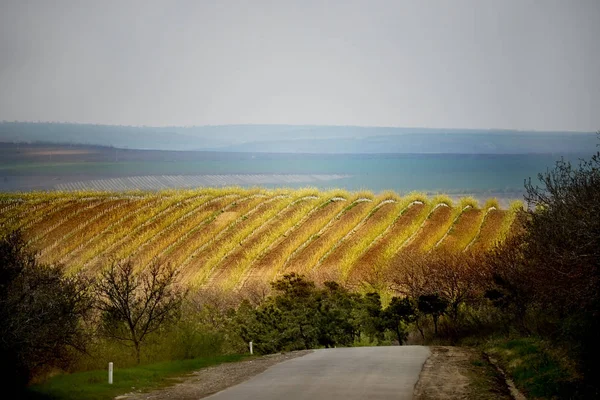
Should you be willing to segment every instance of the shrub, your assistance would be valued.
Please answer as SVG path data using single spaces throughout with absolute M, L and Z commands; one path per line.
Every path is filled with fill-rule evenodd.
M 27 247 L 19 231 L 13 231 L 0 239 L 0 322 L 0 372 L 9 386 L 21 390 L 35 374 L 49 367 L 65 367 L 72 361 L 73 349 L 84 350 L 87 341 L 82 322 L 82 317 L 86 316 L 91 307 L 91 297 L 87 290 L 88 282 L 76 276 L 66 277 L 61 267 L 39 264 L 33 252 Z

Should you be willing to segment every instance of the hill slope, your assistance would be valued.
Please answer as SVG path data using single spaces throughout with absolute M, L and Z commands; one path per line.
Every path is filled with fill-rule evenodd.
M 35 142 L 110 146 L 118 148 L 168 150 L 205 150 L 231 152 L 304 153 L 348 153 L 359 154 L 388 153 L 421 154 L 425 153 L 470 154 L 589 153 L 589 149 L 594 147 L 596 140 L 594 132 L 552 132 L 476 129 L 416 128 L 340 126 L 248 125 L 197 126 L 189 127 L 149 127 L 98 125 L 66 123 L 52 123 L 10 122 L 2 121 L 0 125 L 0 142 Z
M 452 251 L 483 251 L 508 234 L 514 217 L 514 210 L 501 210 L 490 201 L 481 210 L 474 201 L 465 198 L 455 206 L 444 196 L 428 199 L 416 193 L 401 197 L 391 192 L 376 196 L 368 192 L 351 193 L 343 191 L 320 192 L 315 189 L 293 190 L 272 190 L 229 188 L 220 189 L 207 188 L 201 190 L 153 192 L 100 192 L 7 194 L 0 197 L 0 224 L 3 230 L 20 228 L 43 262 L 64 264 L 68 271 L 95 274 L 114 260 L 128 258 L 142 268 L 156 258 L 177 267 L 186 283 L 194 287 L 213 286 L 228 290 L 237 290 L 271 281 L 287 271 L 303 273 L 318 281 L 333 279 L 343 283 L 360 286 L 372 281 L 373 276 L 392 265 L 392 260 L 409 251 L 426 252 L 439 247 Z

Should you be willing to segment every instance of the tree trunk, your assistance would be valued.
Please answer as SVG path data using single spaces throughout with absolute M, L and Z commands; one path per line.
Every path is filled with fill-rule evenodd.
M 425 340 L 425 336 L 424 334 L 423 327 L 420 326 L 419 322 L 419 318 L 416 318 L 415 323 L 417 328 L 421 335 L 423 340 Z
M 136 354 L 136 359 L 137 365 L 139 365 L 141 360 L 140 353 L 140 345 L 138 341 L 134 341 L 134 345 Z
M 398 324 L 396 327 L 396 331 L 398 339 L 398 340 L 400 347 L 403 343 L 403 340 L 401 332 Z
M 458 318 L 458 314 L 459 310 L 458 309 L 460 305 L 460 303 L 456 302 L 457 303 L 453 303 L 452 306 L 451 310 L 452 310 L 451 314 L 451 318 L 453 323 L 457 323 L 456 322 Z

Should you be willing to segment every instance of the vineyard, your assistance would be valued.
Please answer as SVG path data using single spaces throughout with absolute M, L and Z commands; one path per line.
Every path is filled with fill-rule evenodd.
M 519 201 L 504 211 L 493 198 L 481 207 L 472 198 L 465 198 L 454 204 L 445 195 L 429 198 L 417 193 L 400 196 L 392 191 L 377 195 L 367 192 L 352 193 L 341 190 L 325 192 L 316 189 L 276 190 L 229 188 L 208 188 L 193 190 L 170 190 L 159 192 L 56 192 L 5 194 L 0 197 L 0 229 L 5 231 L 19 228 L 42 262 L 63 264 L 68 272 L 94 275 L 116 260 L 129 259 L 140 269 L 157 260 L 177 268 L 183 281 L 193 287 L 210 286 L 228 290 L 238 290 L 269 282 L 288 272 L 302 273 L 317 281 L 335 280 L 343 284 L 360 286 L 395 265 L 394 260 L 410 252 L 430 252 L 437 249 L 454 252 L 484 251 L 511 233 Z

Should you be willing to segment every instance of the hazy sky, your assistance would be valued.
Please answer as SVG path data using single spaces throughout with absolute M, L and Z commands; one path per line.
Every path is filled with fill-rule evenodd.
M 186 125 L 262 123 L 481 128 L 594 131 L 600 129 L 600 0 L 528 1 L 521 0 L 423 1 L 212 1 L 0 0 L 0 120 L 59 121 L 136 125 Z

